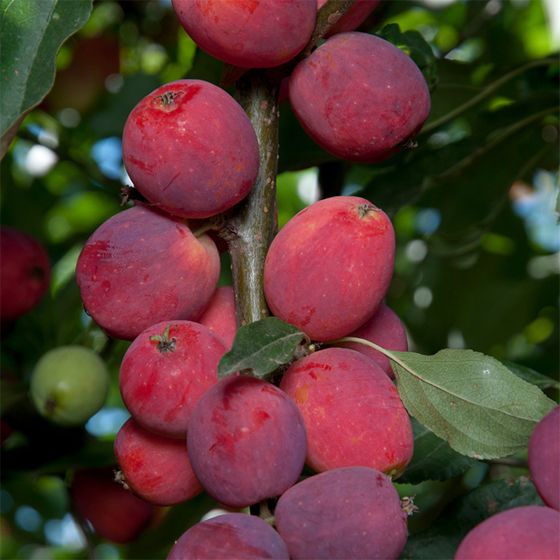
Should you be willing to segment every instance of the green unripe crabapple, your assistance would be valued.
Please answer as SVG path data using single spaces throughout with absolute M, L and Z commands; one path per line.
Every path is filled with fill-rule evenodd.
M 36 365 L 31 378 L 31 395 L 34 403 L 40 414 L 57 424 L 69 426 L 83 424 L 104 405 L 109 385 L 109 376 L 103 360 L 93 351 L 87 348 L 79 346 L 62 346 L 51 350 L 44 354 Z

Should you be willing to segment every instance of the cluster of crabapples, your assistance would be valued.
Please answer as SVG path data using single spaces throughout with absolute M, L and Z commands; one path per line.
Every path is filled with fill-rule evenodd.
M 181 80 L 163 85 L 140 101 L 130 114 L 123 133 L 123 160 L 133 184 L 145 200 L 107 220 L 88 239 L 78 260 L 76 275 L 84 306 L 96 323 L 111 337 L 132 341 L 122 361 L 119 380 L 122 397 L 131 415 L 116 437 L 115 452 L 126 489 L 112 486 L 111 497 L 123 492 L 130 497 L 132 514 L 123 519 L 118 536 L 96 516 L 96 505 L 106 486 L 106 473 L 78 472 L 72 485 L 76 508 L 103 536 L 124 542 L 147 524 L 153 512 L 149 504 L 168 506 L 181 503 L 204 491 L 229 508 L 240 509 L 266 501 L 274 510 L 274 529 L 259 517 L 233 512 L 195 525 L 177 540 L 168 558 L 398 558 L 407 541 L 407 517 L 391 479 L 403 473 L 414 452 L 411 422 L 397 391 L 388 359 L 372 349 L 336 340 L 351 334 L 392 350 L 407 350 L 405 327 L 384 301 L 393 272 L 396 235 L 386 213 L 362 197 L 340 196 L 316 202 L 292 218 L 272 241 L 264 267 L 264 291 L 271 313 L 327 347 L 292 362 L 276 384 L 238 373 L 218 380 L 218 363 L 233 344 L 237 329 L 235 297 L 232 287 L 217 287 L 220 271 L 219 251 L 210 235 L 196 233 L 194 222 L 229 211 L 250 193 L 259 172 L 259 144 L 251 123 L 241 106 L 223 89 L 201 80 Z M 377 1 L 357 1 L 331 31 L 331 37 L 306 57 L 300 55 L 314 31 L 317 9 L 316 0 L 252 1 L 172 0 L 180 22 L 199 47 L 222 61 L 245 69 L 278 67 L 292 61 L 288 98 L 304 130 L 325 150 L 348 161 L 374 163 L 389 157 L 416 135 L 430 112 L 429 90 L 420 71 L 406 54 L 377 36 L 351 31 L 374 9 Z M 488 558 L 486 540 L 499 533 L 508 541 L 516 538 L 495 515 L 496 528 L 473 533 L 460 548 L 461 558 Z M 550 470 L 558 460 L 558 448 L 554 460 L 537 460 L 531 471 L 544 500 L 557 510 L 558 480 Z M 557 522 L 558 513 L 549 507 L 523 513 L 543 527 Z M 550 540 L 536 535 L 532 546 L 551 546 Z M 299 481 L 305 464 L 316 474 Z M 540 454 L 545 446 L 539 439 L 531 455 Z

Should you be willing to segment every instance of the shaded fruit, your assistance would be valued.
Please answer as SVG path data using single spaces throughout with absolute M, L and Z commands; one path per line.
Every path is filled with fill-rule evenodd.
M 79 425 L 84 423 L 104 405 L 109 387 L 109 377 L 107 369 L 102 359 L 93 350 L 79 346 L 63 346 L 51 350 L 44 354 L 37 363 L 31 377 L 31 395 L 38 412 L 53 422 L 62 425 Z
M 39 302 L 49 287 L 50 279 L 50 264 L 48 256 L 45 250 L 39 242 L 27 234 L 11 227 L 0 226 L 0 252 L 2 265 L 0 269 L 0 321 L 5 322 L 14 320 L 33 309 Z
M 532 479 L 541 497 L 545 503 L 556 510 L 560 510 L 560 406 L 557 406 L 540 421 L 535 428 L 529 441 L 528 453 L 529 467 Z
M 146 529 L 156 510 L 154 506 L 137 497 L 114 480 L 113 469 L 95 469 L 91 468 L 77 471 L 74 476 L 70 490 L 73 506 L 79 515 L 90 522 L 97 534 L 103 538 L 116 543 L 126 543 L 134 540 Z
M 525 506 L 510 509 L 492 516 L 478 525 L 467 534 L 456 551 L 455 560 L 557 560 L 560 552 L 560 513 L 550 508 L 537 506 Z
M 297 408 L 288 396 L 272 384 L 248 376 L 231 376 L 223 379 L 204 394 L 195 407 L 188 428 L 187 445 L 194 472 L 208 493 L 221 502 L 231 507 L 244 507 L 281 494 L 296 482 L 304 464 L 306 449 L 306 436 L 303 421 Z
M 232 513 L 222 515 L 194 525 L 179 538 L 168 556 L 168 560 L 183 560 L 189 558 L 199 558 L 221 560 L 229 559 L 244 560 L 254 560 L 266 558 L 288 560 L 289 556 L 287 548 L 281 537 L 264 521 L 258 517 L 239 513 Z
M 308 478 L 294 486 L 282 495 L 275 510 L 275 522 L 278 531 L 287 544 L 291 559 L 371 559 L 388 560 L 398 558 L 407 541 L 407 515 L 401 510 L 399 496 L 388 477 L 373 469 L 361 467 L 337 469 Z
M 213 242 L 205 234 L 197 239 L 183 222 L 140 204 L 117 214 L 106 221 L 90 236 L 79 257 L 76 270 L 76 277 L 84 306 L 97 324 L 113 337 L 131 340 L 140 334 L 143 330 L 160 321 L 181 319 L 194 320 L 200 316 L 210 301 L 218 282 L 220 266 L 219 255 Z
M 199 320 L 201 324 L 207 326 L 223 343 L 227 350 L 231 349 L 237 330 L 237 324 L 235 302 L 234 292 L 232 286 L 224 286 L 218 288 L 206 310 Z

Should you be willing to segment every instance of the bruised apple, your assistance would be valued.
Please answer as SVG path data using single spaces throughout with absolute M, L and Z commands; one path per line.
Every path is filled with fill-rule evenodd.
M 183 222 L 140 204 L 117 214 L 106 221 L 90 236 L 79 257 L 76 270 L 76 277 L 85 309 L 99 326 L 115 338 L 131 340 L 148 327 L 160 321 L 177 319 L 194 320 L 201 315 L 212 298 L 219 276 L 220 264 L 218 252 L 213 242 L 204 234 L 197 239 Z

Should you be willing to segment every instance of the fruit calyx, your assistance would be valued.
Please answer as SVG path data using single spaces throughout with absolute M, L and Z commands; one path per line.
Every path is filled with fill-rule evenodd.
M 161 353 L 174 352 L 176 348 L 176 337 L 169 337 L 170 329 L 171 325 L 168 324 L 162 334 L 163 335 L 154 335 L 150 337 L 150 341 L 157 343 L 157 350 Z

